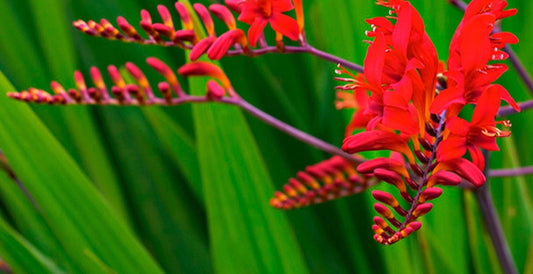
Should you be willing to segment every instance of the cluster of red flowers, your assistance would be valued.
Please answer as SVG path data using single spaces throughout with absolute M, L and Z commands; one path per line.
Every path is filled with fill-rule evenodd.
M 371 174 L 397 187 L 410 208 L 404 209 L 394 197 L 380 191 L 374 191 L 373 196 L 380 202 L 393 208 L 404 221 L 399 222 L 387 207 L 376 203 L 376 211 L 389 222 L 375 216 L 375 239 L 382 244 L 391 244 L 408 235 L 421 226 L 416 219 L 429 211 L 432 205 L 426 201 L 440 196 L 441 192 L 434 184 L 452 185 L 460 183 L 463 178 L 475 186 L 483 185 L 486 179 L 483 174 L 484 159 L 480 149 L 497 150 L 496 137 L 509 136 L 509 132 L 495 128 L 497 123 L 509 126 L 508 122 L 494 122 L 501 98 L 518 110 L 519 108 L 502 85 L 492 84 L 507 68 L 504 64 L 488 64 L 489 61 L 507 59 L 507 54 L 500 50 L 508 43 L 516 43 L 517 39 L 513 34 L 504 32 L 493 33 L 496 20 L 513 15 L 517 10 L 503 10 L 507 4 L 505 0 L 475 0 L 470 3 L 451 43 L 447 71 L 439 68 L 436 51 L 424 28 L 420 15 L 408 1 L 398 0 L 382 0 L 377 4 L 391 8 L 389 19 L 382 17 L 366 20 L 373 28 L 366 34 L 374 39 L 369 47 L 364 66 L 364 73 L 350 78 L 336 78 L 349 83 L 340 87 L 338 107 L 358 107 L 346 131 L 348 136 L 344 141 L 343 150 L 350 153 L 374 150 L 389 150 L 395 152 L 391 158 L 380 158 L 371 160 L 357 167 L 359 172 Z M 474 103 L 475 109 L 470 123 L 459 116 L 464 106 Z M 440 72 L 446 79 L 445 87 L 438 85 L 437 77 Z M 351 135 L 357 128 L 364 128 L 363 132 Z M 463 158 L 468 150 L 472 161 Z M 349 73 L 341 67 L 338 73 Z
M 505 88 L 493 83 L 508 69 L 504 64 L 492 62 L 506 59 L 508 55 L 502 49 L 507 44 L 519 41 L 512 33 L 494 31 L 496 21 L 516 14 L 516 9 L 504 10 L 508 3 L 504 0 L 473 0 L 468 6 L 464 16 L 451 42 L 447 70 L 439 63 L 436 50 L 426 32 L 421 16 L 407 0 L 378 0 L 378 4 L 390 8 L 390 16 L 366 20 L 373 27 L 366 35 L 373 39 L 369 46 L 362 74 L 353 75 L 341 66 L 337 72 L 350 77 L 337 79 L 347 83 L 339 87 L 337 108 L 356 108 L 348 127 L 342 149 L 351 154 L 366 151 L 381 150 L 392 151 L 391 156 L 378 158 L 364 162 L 359 158 L 356 162 L 338 156 L 309 167 L 294 178 L 270 201 L 273 206 L 284 209 L 296 208 L 358 193 L 374 185 L 378 179 L 394 185 L 404 202 L 398 200 L 391 194 L 376 190 L 371 193 L 378 202 L 373 206 L 380 215 L 374 218 L 374 239 L 383 244 L 392 244 L 418 230 L 422 224 L 416 220 L 432 209 L 431 200 L 439 197 L 443 191 L 435 185 L 458 185 L 464 180 L 479 188 L 486 180 L 483 171 L 485 164 L 481 149 L 498 150 L 495 138 L 508 136 L 510 132 L 499 129 L 495 125 L 511 126 L 508 121 L 494 121 L 502 99 L 519 112 L 518 107 Z M 122 34 L 104 18 L 100 23 L 77 21 L 73 25 L 87 34 L 125 41 L 168 46 L 177 46 L 191 50 L 190 59 L 195 60 L 205 53 L 211 60 L 234 54 L 259 54 L 268 47 L 262 33 L 268 23 L 276 33 L 276 50 L 283 50 L 283 36 L 304 44 L 302 1 L 298 0 L 226 0 L 226 6 L 215 4 L 208 7 L 195 3 L 194 9 L 207 31 L 207 36 L 203 38 L 195 28 L 188 9 L 179 2 L 174 5 L 182 21 L 182 29 L 176 30 L 168 9 L 163 6 L 157 7 L 164 23 L 153 23 L 148 11 L 141 11 L 141 26 L 149 38 L 144 38 L 122 17 L 116 19 Z M 158 86 L 163 98 L 155 97 L 145 76 L 133 63 L 125 66 L 138 85 L 126 85 L 115 67 L 109 67 L 109 73 L 114 83 L 110 97 L 99 72 L 94 67 L 90 73 L 96 88 L 87 88 L 80 72 L 75 73 L 77 88 L 66 91 L 57 83 L 52 84 L 55 96 L 34 88 L 20 93 L 8 93 L 10 97 L 31 102 L 70 104 L 102 104 L 175 105 L 191 101 L 221 100 L 225 95 L 238 98 L 221 69 L 211 64 L 199 62 L 186 65 L 177 72 L 183 76 L 208 75 L 220 80 L 208 82 L 206 98 L 193 98 L 182 91 L 172 70 L 159 60 L 150 57 L 147 63 L 167 79 Z M 222 20 L 229 29 L 217 36 L 211 14 Z M 239 14 L 238 20 L 250 25 L 247 35 L 238 27 L 230 9 Z M 463 107 L 474 104 L 473 116 L 465 120 Z M 296 20 L 284 14 L 293 10 L 296 14 Z M 259 43 L 259 49 L 249 49 L 248 42 L 253 48 Z
M 182 24 L 181 29 L 176 28 L 169 10 L 163 5 L 158 5 L 158 11 L 163 23 L 153 23 L 151 13 L 142 9 L 140 25 L 148 38 L 143 38 L 135 28 L 123 17 L 117 17 L 118 29 L 105 19 L 101 19 L 99 23 L 92 20 L 87 21 L 77 20 L 73 24 L 77 29 L 89 35 L 102 37 L 107 39 L 146 44 L 156 44 L 164 46 L 174 46 L 191 50 L 189 58 L 194 61 L 204 54 L 213 60 L 217 60 L 228 54 L 229 50 L 234 47 L 233 53 L 251 55 L 256 54 L 251 51 L 249 44 L 255 48 L 259 41 L 259 46 L 263 49 L 267 46 L 263 34 L 265 28 L 268 23 L 276 33 L 276 46 L 281 52 L 284 48 L 283 36 L 295 41 L 302 38 L 304 22 L 302 4 L 301 0 L 251 0 L 247 1 L 239 0 L 225 0 L 226 5 L 213 4 L 208 7 L 198 3 L 193 4 L 194 11 L 208 34 L 204 37 L 200 34 L 204 32 L 193 24 L 193 15 L 185 5 L 179 2 L 174 5 Z M 212 14 L 225 24 L 228 30 L 217 36 Z M 249 25 L 247 38 L 244 31 L 237 27 L 236 20 L 230 9 L 239 14 L 238 20 Z M 296 14 L 296 19 L 284 14 L 293 10 Z

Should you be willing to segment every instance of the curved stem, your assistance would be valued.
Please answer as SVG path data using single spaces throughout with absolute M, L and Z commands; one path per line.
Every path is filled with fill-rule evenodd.
M 488 171 L 488 175 L 491 177 L 508 177 L 526 175 L 533 174 L 533 166 L 527 166 L 525 167 L 514 168 L 506 169 L 493 169 Z
M 504 273 L 513 274 L 518 272 L 509 247 L 502 229 L 501 223 L 497 213 L 488 187 L 489 163 L 489 152 L 484 150 L 485 164 L 486 162 L 484 173 L 487 178 L 487 182 L 476 190 L 475 193 L 484 221 L 490 236 L 502 269 Z
M 269 53 L 307 53 L 315 56 L 322 59 L 335 64 L 340 64 L 344 67 L 354 71 L 363 72 L 363 68 L 362 66 L 349 61 L 339 57 L 317 49 L 308 44 L 304 44 L 301 46 L 285 46 L 282 52 L 277 47 L 273 46 L 267 46 L 257 49 L 252 49 L 249 53 L 245 53 L 242 49 L 229 50 L 226 54 L 228 56 L 233 56 L 247 54 L 253 57 L 263 55 Z
M 362 73 L 363 71 L 363 66 L 353 63 L 343 59 L 336 56 L 317 49 L 309 45 L 308 45 L 303 48 L 306 48 L 306 52 L 313 55 L 325 60 L 338 64 L 340 64 L 344 67 L 349 69 L 355 71 Z
M 222 98 L 219 102 L 235 105 L 241 108 L 250 114 L 264 122 L 293 137 L 314 147 L 334 155 L 338 155 L 348 160 L 355 162 L 363 162 L 363 159 L 352 155 L 343 151 L 339 148 L 322 140 L 308 134 L 287 124 L 257 108 L 241 98 Z
M 497 113 L 497 116 L 505 116 L 517 113 L 516 109 L 515 111 L 511 106 L 503 106 L 505 107 L 500 107 L 500 108 Z M 526 110 L 533 108 L 533 100 L 529 100 L 517 104 L 520 107 L 521 111 Z
M 433 162 L 436 158 L 437 150 L 438 146 L 442 140 L 442 132 L 444 129 L 446 115 L 446 111 L 443 111 L 440 116 L 439 126 L 436 133 L 436 138 L 433 144 L 432 153 L 428 159 L 428 163 L 425 168 L 417 190 L 416 195 L 413 199 L 414 201 L 411 206 L 406 216 L 404 221 L 399 228 L 399 230 L 404 229 L 411 220 L 412 215 L 419 203 L 419 198 L 423 190 L 426 185 L 430 175 L 431 171 L 433 170 L 432 165 Z
M 467 5 L 464 1 L 460 0 L 448 0 L 448 2 L 449 2 L 464 12 L 466 9 Z
M 506 45 L 503 50 L 509 54 L 509 59 L 513 66 L 517 71 L 520 77 L 531 93 L 533 93 L 533 81 L 530 75 L 527 71 L 525 67 L 516 53 L 512 50 L 510 46 Z

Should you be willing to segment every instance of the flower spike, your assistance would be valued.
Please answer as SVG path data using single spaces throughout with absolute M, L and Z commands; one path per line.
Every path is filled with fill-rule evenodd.
M 162 105 L 169 106 L 182 104 L 188 102 L 204 102 L 221 99 L 227 94 L 233 97 L 237 96 L 226 76 L 220 68 L 210 63 L 196 64 L 188 64 L 179 69 L 184 76 L 204 75 L 215 78 L 224 85 L 221 86 L 211 79 L 206 86 L 207 92 L 205 96 L 192 96 L 185 93 L 182 89 L 175 74 L 169 66 L 157 58 L 151 57 L 147 59 L 147 64 L 164 77 L 166 81 L 158 83 L 157 88 L 164 98 L 157 97 L 143 71 L 133 63 L 126 63 L 125 67 L 128 74 L 136 83 L 127 83 L 117 68 L 112 65 L 108 67 L 108 73 L 113 83 L 108 89 L 100 71 L 95 67 L 90 68 L 90 74 L 95 87 L 88 87 L 81 72 L 75 71 L 74 76 L 76 88 L 66 90 L 58 83 L 54 81 L 50 85 L 54 95 L 40 89 L 30 88 L 26 91 L 16 92 L 8 92 L 7 96 L 16 100 L 42 104 L 63 105 L 79 104 L 88 105 Z
M 162 21 L 161 23 L 153 21 L 151 14 L 146 10 L 141 10 L 141 18 L 140 25 L 147 38 L 142 37 L 136 29 L 124 18 L 119 16 L 117 20 L 118 28 L 114 27 L 108 20 L 102 19 L 99 24 L 91 20 L 87 21 L 79 20 L 73 22 L 73 26 L 86 34 L 124 42 L 132 42 L 144 44 L 151 44 L 192 50 L 190 57 L 193 62 L 206 52 L 210 59 L 217 60 L 226 55 L 244 54 L 253 56 L 275 51 L 284 52 L 283 36 L 293 40 L 305 40 L 303 36 L 303 10 L 301 1 L 296 1 L 294 8 L 290 0 L 238 1 L 226 1 L 226 6 L 219 4 L 213 4 L 208 7 L 198 3 L 194 4 L 192 10 L 188 10 L 186 6 L 179 2 L 175 2 L 175 10 L 181 20 L 181 28 L 176 26 L 171 13 L 165 5 L 158 5 L 157 9 Z M 276 33 L 276 42 L 277 48 L 264 50 L 267 46 L 263 36 L 263 29 L 268 23 Z M 200 39 L 193 23 L 193 16 L 198 16 L 207 32 L 207 37 Z M 212 15 L 223 21 L 228 29 L 221 36 L 216 35 Z M 236 21 L 230 9 L 239 13 L 239 20 L 250 25 L 247 38 L 244 34 L 246 30 L 237 28 Z M 296 20 L 283 13 L 296 9 Z M 252 53 L 248 46 L 250 43 L 254 48 L 259 41 L 259 48 Z
M 512 15 L 514 11 L 503 11 L 507 3 L 502 0 L 472 0 L 451 42 L 447 71 L 439 67 L 435 49 L 425 31 L 421 16 L 407 0 L 382 0 L 377 3 L 390 8 L 394 17 L 381 17 L 368 20 L 372 27 L 367 36 L 374 38 L 368 49 L 363 74 L 353 75 L 341 68 L 339 72 L 347 74 L 352 78 L 335 78 L 348 84 L 339 87 L 337 106 L 343 108 L 355 108 L 354 116 L 346 129 L 347 136 L 341 149 L 349 153 L 378 150 L 388 150 L 393 152 L 391 158 L 378 158 L 359 165 L 357 171 L 368 176 L 373 176 L 394 186 L 399 190 L 399 196 L 410 206 L 404 210 L 394 196 L 380 191 L 374 191 L 373 196 L 379 202 L 373 207 L 381 217 L 375 217 L 373 227 L 376 241 L 388 245 L 406 237 L 421 227 L 417 219 L 428 213 L 434 206 L 427 202 L 437 198 L 443 193 L 436 185 L 458 185 L 464 179 L 476 187 L 482 186 L 486 180 L 482 172 L 485 162 L 480 149 L 497 150 L 496 137 L 508 137 L 510 132 L 497 128 L 496 124 L 511 125 L 508 121 L 494 121 L 502 99 L 519 111 L 518 106 L 503 86 L 492 84 L 508 68 L 503 64 L 487 62 L 506 59 L 507 55 L 500 50 L 508 43 L 517 43 L 516 37 L 509 33 L 492 34 L 496 20 Z M 476 104 L 470 121 L 458 117 L 459 112 L 466 104 Z M 436 95 L 437 76 L 441 74 L 439 85 L 447 87 Z M 468 150 L 472 161 L 463 158 Z M 354 129 L 364 129 L 364 131 L 351 135 Z M 395 215 L 386 206 L 393 208 L 399 215 Z
M 314 165 L 307 167 L 305 172 L 299 172 L 295 178 L 291 178 L 287 184 L 283 186 L 283 192 L 276 192 L 270 203 L 273 207 L 286 210 L 299 208 L 359 193 L 365 190 L 377 182 L 356 172 L 356 164 L 348 161 L 338 155 L 331 158 Z

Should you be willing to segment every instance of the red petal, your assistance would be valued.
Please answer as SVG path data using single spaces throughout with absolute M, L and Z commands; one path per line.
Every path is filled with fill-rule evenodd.
M 255 1 L 243 1 L 241 8 L 241 12 L 238 18 L 238 20 L 245 23 L 250 24 L 254 23 L 257 18 L 261 18 L 263 17 L 262 12 L 262 10 Z M 231 5 L 230 8 L 232 8 Z
M 465 77 L 465 82 L 464 87 L 467 91 L 465 97 L 469 103 L 476 102 L 475 91 L 479 91 L 480 87 L 481 89 L 497 80 L 508 68 L 505 64 L 493 64 L 487 66 L 481 70 L 477 70 L 469 72 Z
M 258 17 L 255 20 L 248 30 L 248 38 L 250 43 L 252 47 L 256 47 L 257 41 L 262 34 L 265 27 L 268 22 L 267 20 Z
M 466 137 L 471 126 L 471 124 L 461 118 L 455 117 L 450 117 L 446 122 L 446 127 L 453 135 L 457 135 L 462 137 Z
M 506 102 L 510 105 L 518 112 L 520 112 L 520 108 L 508 92 L 503 86 L 499 85 L 495 84 L 497 85 L 490 86 L 489 88 L 495 88 L 499 90 L 500 98 Z
M 417 121 L 413 117 L 407 106 L 407 103 L 400 93 L 394 92 L 387 92 L 384 96 L 384 103 L 383 124 L 388 127 L 398 130 L 408 135 L 413 135 L 417 133 L 419 129 Z
M 492 14 L 482 14 L 474 17 L 468 21 L 467 21 L 462 30 L 460 40 L 460 48 L 462 65 L 465 71 L 472 71 L 484 67 L 488 62 L 493 51 L 489 38 L 489 36 L 494 26 L 495 18 Z
M 195 45 L 194 46 L 190 53 L 189 58 L 191 61 L 195 61 L 202 55 L 206 52 L 216 39 L 216 37 L 211 36 L 204 39 L 203 39 Z
M 439 163 L 434 172 L 437 172 L 441 170 L 446 170 L 451 171 L 459 175 L 470 182 L 477 187 L 481 186 L 485 183 L 486 179 L 485 177 L 479 168 L 471 162 L 465 159 L 461 158 L 457 158 L 449 161 L 444 161 Z
M 398 10 L 396 10 L 398 17 L 392 36 L 392 45 L 394 49 L 400 51 L 402 55 L 407 56 L 407 48 L 409 43 L 411 31 L 411 17 L 412 19 L 411 12 L 412 10 L 410 4 L 406 3 Z
M 357 168 L 358 173 L 373 173 L 375 169 L 380 168 L 386 169 L 394 171 L 404 177 L 409 177 L 408 171 L 405 167 L 404 163 L 394 159 L 382 157 L 373 159 L 360 164 Z
M 449 88 L 440 92 L 436 97 L 430 107 L 430 112 L 438 114 L 442 113 L 446 108 L 455 103 L 464 105 L 466 103 L 464 97 L 463 97 L 460 89 L 456 87 L 457 88 Z
M 428 188 L 429 188 L 436 184 L 445 185 L 458 185 L 463 180 L 457 175 L 449 171 L 444 170 L 440 170 L 435 172 L 434 172 L 429 179 L 427 184 Z
M 349 137 L 344 140 L 342 147 L 343 150 L 349 153 L 354 153 L 363 151 L 386 150 L 396 151 L 402 153 L 409 158 L 409 163 L 414 163 L 415 159 L 410 150 L 407 143 L 408 139 L 391 132 L 376 130 L 372 131 L 365 131 Z
M 380 87 L 383 72 L 385 57 L 385 51 L 386 47 L 385 40 L 383 33 L 379 33 L 376 37 L 372 44 L 369 46 L 366 57 L 364 61 L 364 75 L 366 79 L 370 85 Z
M 230 48 L 232 46 L 238 41 L 238 39 L 244 36 L 244 32 L 239 29 L 235 29 L 226 32 L 218 37 L 207 51 L 208 57 L 212 60 L 218 60 L 223 57 Z M 191 54 L 192 56 L 192 51 Z
M 281 33 L 285 36 L 292 40 L 297 40 L 299 35 L 299 28 L 296 20 L 292 18 L 289 16 L 279 13 L 275 12 L 277 13 L 273 13 L 270 22 L 271 25 L 274 30 Z
M 466 144 L 466 137 L 460 138 L 462 137 L 451 137 L 441 142 L 438 147 L 437 152 L 437 161 L 445 161 L 460 158 L 465 154 L 467 149 Z
M 272 0 L 272 10 L 276 12 L 285 12 L 294 9 L 294 7 L 292 4 L 291 0 Z
M 472 162 L 480 169 L 478 170 L 483 170 L 485 165 L 484 156 L 480 149 L 476 147 L 472 146 L 469 146 L 468 149 L 472 159 Z
M 472 116 L 472 125 L 482 127 L 486 125 L 494 125 L 494 117 L 495 117 L 500 105 L 500 86 L 496 85 L 491 85 L 482 93 L 478 100 Z

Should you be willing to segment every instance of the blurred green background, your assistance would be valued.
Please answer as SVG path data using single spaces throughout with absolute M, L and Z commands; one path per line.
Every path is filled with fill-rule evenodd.
M 497 273 L 501 271 L 472 192 L 447 187 L 430 214 L 422 218 L 423 225 L 420 231 L 390 247 L 381 246 L 372 239 L 373 200 L 369 191 L 349 198 L 290 212 L 277 211 L 269 206 L 270 196 L 298 171 L 329 156 L 291 138 L 231 106 L 213 105 L 167 107 L 59 107 L 28 105 L 0 96 L 0 147 L 34 201 L 28 200 L 6 173 L 0 173 L 0 257 L 18 273 L 70 272 L 75 273 L 372 273 Z M 145 64 L 145 57 L 157 56 L 175 69 L 186 62 L 181 49 L 122 43 L 83 35 L 71 26 L 72 21 L 106 18 L 114 24 L 116 16 L 123 16 L 139 30 L 140 9 L 147 9 L 158 23 L 157 4 L 167 5 L 177 24 L 178 17 L 171 1 L 134 0 L 78 1 L 54 0 L 0 0 L 0 72 L 0 93 L 34 87 L 49 90 L 49 82 L 56 79 L 66 87 L 74 87 L 72 73 L 81 70 L 89 83 L 89 68 L 94 65 L 104 71 L 108 64 L 122 66 L 127 60 L 138 64 L 154 85 L 162 79 Z M 247 100 L 261 109 L 296 127 L 336 145 L 340 145 L 350 113 L 334 110 L 334 64 L 305 55 L 271 55 L 254 58 L 238 57 L 224 58 L 221 63 L 237 91 Z M 366 51 L 364 31 L 370 28 L 363 19 L 387 15 L 387 10 L 369 1 L 341 0 L 304 0 L 308 40 L 313 46 L 361 64 Z M 533 185 L 528 177 L 490 180 L 491 190 L 518 269 L 523 273 L 533 273 L 532 200 Z M 441 59 L 445 61 L 449 42 L 462 14 L 445 1 L 418 0 L 411 2 L 420 12 Z M 492 168 L 514 167 L 533 163 L 529 126 L 533 120 L 532 112 L 510 116 L 514 135 L 501 141 L 502 151 L 491 154 Z M 518 8 L 518 15 L 503 21 L 503 28 L 516 34 L 521 41 L 514 48 L 528 69 L 533 72 L 532 31 L 529 25 L 533 2 L 513 0 L 509 6 Z M 499 80 L 518 101 L 530 99 L 530 94 L 512 68 Z M 196 94 L 204 91 L 203 82 L 182 80 L 182 85 Z M 217 1 L 196 1 L 209 4 Z

